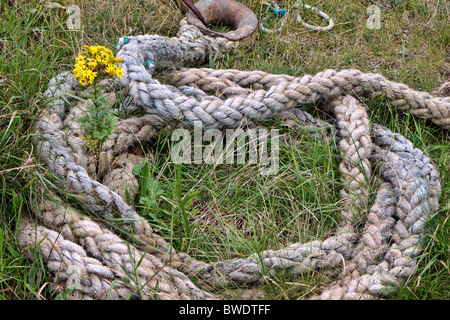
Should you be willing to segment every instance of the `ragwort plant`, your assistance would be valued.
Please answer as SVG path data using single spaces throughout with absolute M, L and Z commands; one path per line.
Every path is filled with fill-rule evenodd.
M 90 95 L 93 103 L 88 106 L 87 113 L 79 119 L 81 123 L 81 127 L 87 131 L 82 137 L 87 146 L 92 153 L 96 164 L 96 171 L 98 171 L 99 156 L 104 143 L 117 126 L 118 120 L 113 109 L 109 108 L 105 98 L 101 96 L 101 88 L 100 81 L 107 78 L 117 76 L 119 79 L 123 74 L 122 68 L 117 64 L 122 62 L 122 58 L 115 58 L 111 50 L 103 46 L 85 46 L 83 51 L 78 54 L 73 72 L 74 76 L 83 87 L 91 83 L 92 86 Z

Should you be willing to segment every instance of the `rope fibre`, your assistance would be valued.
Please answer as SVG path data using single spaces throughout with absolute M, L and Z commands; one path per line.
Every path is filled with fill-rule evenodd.
M 94 169 L 92 157 L 80 137 L 81 130 L 77 118 L 87 104 L 70 100 L 75 89 L 83 92 L 70 72 L 63 72 L 50 81 L 45 95 L 49 100 L 48 106 L 36 124 L 35 144 L 46 170 L 60 179 L 69 192 L 77 196 L 78 203 L 70 203 L 45 190 L 34 218 L 22 219 L 19 230 L 19 243 L 30 259 L 41 258 L 55 278 L 51 286 L 58 293 L 70 288 L 67 299 L 125 299 L 136 296 L 143 299 L 220 299 L 214 289 L 243 284 L 256 284 L 263 281 L 263 273 L 281 271 L 295 276 L 323 268 L 336 268 L 340 271 L 335 281 L 311 299 L 372 299 L 388 295 L 393 288 L 413 273 L 428 219 L 437 209 L 441 191 L 438 173 L 428 157 L 404 137 L 376 124 L 370 126 L 366 110 L 353 96 L 370 98 L 385 95 L 395 108 L 432 121 L 446 130 L 450 129 L 450 98 L 439 98 L 410 89 L 407 85 L 392 82 L 377 74 L 365 74 L 357 70 L 327 71 L 301 77 L 232 70 L 192 69 L 186 68 L 205 63 L 209 57 L 222 54 L 237 45 L 225 39 L 207 37 L 183 19 L 177 37 L 170 38 L 153 35 L 145 35 L 120 39 L 118 56 L 122 57 L 124 75 L 120 81 L 128 92 L 128 118 L 121 121 L 103 148 L 98 173 Z M 339 226 L 331 237 L 306 243 L 295 243 L 285 248 L 273 249 L 251 255 L 246 258 L 206 263 L 179 252 L 156 234 L 146 220 L 124 201 L 125 183 L 130 193 L 136 192 L 138 183 L 131 171 L 134 164 L 144 160 L 141 156 L 129 151 L 135 144 L 147 142 L 171 123 L 200 121 L 206 128 L 236 128 L 245 125 L 250 127 L 267 118 L 285 119 L 286 123 L 319 132 L 329 125 L 294 107 L 323 101 L 324 108 L 336 117 L 336 136 L 343 158 L 340 168 L 344 181 L 341 196 L 346 205 L 339 216 Z M 374 166 L 379 166 L 382 180 L 372 207 L 368 209 L 368 186 Z M 184 66 L 171 74 L 170 85 L 162 84 L 151 77 L 156 65 L 160 67 Z M 145 116 L 132 116 L 140 108 L 145 110 Z M 89 218 L 94 213 L 102 222 Z M 361 212 L 367 212 L 361 225 Z

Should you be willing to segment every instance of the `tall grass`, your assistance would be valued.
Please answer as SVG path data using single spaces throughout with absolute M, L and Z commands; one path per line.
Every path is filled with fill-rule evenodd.
M 157 139 L 152 147 L 154 158 L 145 169 L 149 188 L 143 188 L 135 204 L 139 211 L 169 241 L 179 249 L 205 261 L 239 257 L 292 243 L 326 237 L 334 229 L 342 204 L 339 200 L 340 182 L 338 148 L 332 143 L 314 139 L 304 132 L 295 132 L 287 128 L 281 128 L 280 167 L 276 176 L 261 176 L 256 165 L 174 165 L 170 160 L 170 133 Z M 39 258 L 32 262 L 23 258 L 16 240 L 16 225 L 22 215 L 32 215 L 31 208 L 39 198 L 38 186 L 50 186 L 51 181 L 37 160 L 38 155 L 32 145 L 33 123 L 46 103 L 42 97 L 48 81 L 60 71 L 70 70 L 75 56 L 84 44 L 104 45 L 112 49 L 120 36 L 144 34 L 175 36 L 181 16 L 174 1 L 138 0 L 112 1 L 58 1 L 60 7 L 43 0 L 1 0 L 0 10 L 0 182 L 0 299 L 52 299 L 46 284 L 52 280 Z M 381 29 L 369 29 L 366 25 L 368 1 L 323 1 L 311 0 L 307 3 L 329 14 L 337 24 L 331 31 L 320 33 L 306 29 L 289 15 L 285 28 L 278 34 L 259 33 L 222 58 L 211 61 L 209 67 L 255 70 L 300 76 L 306 73 L 314 74 L 325 69 L 357 68 L 365 72 L 379 72 L 391 80 L 403 82 L 416 89 L 430 91 L 448 79 L 450 72 L 448 23 L 450 8 L 445 1 L 408 0 L 383 2 Z M 450 139 L 448 133 L 426 122 L 394 111 L 382 98 L 368 105 L 371 119 L 404 135 L 431 158 L 439 170 L 443 190 L 439 210 L 432 220 L 416 272 L 397 291 L 392 299 L 450 299 L 450 221 Z M 326 270 L 322 273 L 292 279 L 283 274 L 267 275 L 259 296 L 271 299 L 297 299 L 317 290 L 333 276 L 332 272 Z M 268 14 L 267 23 L 275 27 L 278 21 L 268 11 L 264 2 L 257 0 L 241 0 L 260 17 Z M 75 3 L 81 10 L 82 30 L 68 30 L 66 22 L 71 13 L 64 8 Z M 303 19 L 311 24 L 326 25 L 325 21 L 310 13 L 303 12 Z M 292 12 L 294 0 L 278 1 L 279 6 Z M 223 295 L 236 297 L 237 292 L 229 291 Z M 148 202 L 137 202 L 147 196 Z

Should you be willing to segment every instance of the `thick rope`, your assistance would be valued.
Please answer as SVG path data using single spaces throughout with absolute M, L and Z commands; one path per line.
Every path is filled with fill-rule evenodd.
M 171 299 L 210 299 L 214 297 L 198 289 L 186 276 L 171 268 L 166 268 L 163 262 L 154 256 L 138 250 L 110 231 L 89 219 L 61 201 L 58 197 L 52 195 L 52 200 L 41 200 L 38 216 L 48 228 L 59 231 L 58 233 L 41 228 L 30 226 L 24 228 L 24 232 L 28 232 L 29 236 L 21 239 L 26 244 L 34 240 L 30 233 L 39 233 L 39 237 L 46 240 L 47 245 L 52 254 L 47 255 L 43 252 L 44 257 L 53 259 L 58 266 L 62 264 L 61 260 L 66 255 L 65 250 L 69 250 L 68 261 L 71 257 L 77 263 L 77 267 L 81 274 L 90 277 L 84 281 L 88 287 L 95 285 L 95 281 L 91 280 L 91 273 L 98 277 L 99 273 L 96 268 L 89 268 L 85 261 L 87 253 L 96 260 L 104 262 L 101 271 L 108 274 L 107 280 L 118 279 L 127 279 L 128 286 L 134 288 L 136 292 L 144 298 Z M 52 250 L 50 241 L 43 236 L 42 232 L 53 238 L 61 237 L 57 242 L 61 244 Z M 89 291 L 82 289 L 83 293 L 93 298 L 97 294 L 95 290 L 91 295 Z M 77 240 L 82 247 L 69 245 Z M 74 255 L 80 256 L 83 260 L 77 259 Z M 121 298 L 127 298 L 122 293 Z M 111 283 L 106 289 L 110 290 Z
M 209 58 L 235 47 L 236 43 L 204 36 L 196 27 L 186 25 L 183 20 L 178 37 L 140 36 L 119 39 L 118 47 L 124 73 L 120 83 L 128 90 L 131 103 L 126 111 L 130 114 L 142 108 L 147 113 L 140 117 L 135 116 L 122 120 L 103 148 L 98 173 L 93 168 L 93 160 L 80 135 L 81 131 L 76 115 L 87 106 L 71 102 L 67 93 L 80 89 L 71 73 L 63 73 L 51 81 L 45 95 L 51 102 L 36 124 L 36 147 L 47 170 L 58 178 L 69 191 L 77 196 L 79 209 L 50 194 L 43 198 L 35 214 L 37 223 L 24 220 L 20 226 L 19 241 L 31 258 L 42 257 L 55 277 L 55 287 L 64 290 L 70 277 L 68 270 L 79 270 L 83 276 L 79 286 L 69 294 L 72 299 L 124 299 L 134 295 L 144 299 L 217 299 L 212 287 L 256 283 L 263 280 L 263 274 L 281 270 L 293 275 L 302 274 L 316 269 L 344 267 L 335 282 L 323 289 L 321 295 L 312 298 L 331 299 L 375 298 L 389 294 L 394 286 L 413 273 L 427 219 L 437 210 L 440 191 L 439 176 L 428 158 L 403 137 L 375 124 L 371 130 L 366 110 L 353 96 L 368 98 L 384 95 L 394 107 L 431 121 L 445 129 L 450 129 L 450 98 L 436 98 L 425 92 L 419 92 L 375 74 L 365 74 L 357 70 L 327 71 L 301 77 L 268 74 L 260 71 L 246 72 L 234 70 L 181 69 L 172 73 L 169 86 L 162 84 L 151 76 L 155 68 L 193 66 L 207 62 Z M 340 195 L 344 205 L 339 217 L 339 226 L 329 238 L 256 253 L 246 258 L 207 263 L 178 252 L 156 234 L 146 220 L 138 215 L 124 200 L 125 188 L 132 194 L 137 192 L 138 182 L 132 173 L 133 165 L 143 160 L 143 154 L 129 152 L 137 144 L 147 142 L 176 121 L 191 122 L 200 121 L 204 127 L 221 128 L 236 128 L 244 125 L 255 126 L 261 121 L 272 118 L 284 119 L 292 127 L 304 126 L 314 135 L 326 132 L 331 125 L 315 119 L 294 106 L 322 102 L 326 110 L 336 116 L 336 133 L 343 160 L 340 166 L 344 188 Z M 373 205 L 369 205 L 368 192 L 375 165 L 379 166 L 382 182 Z M 103 219 L 105 226 L 89 218 L 90 213 Z M 196 279 L 197 286 L 189 279 Z
M 324 99 L 331 99 L 346 94 L 362 97 L 374 98 L 384 96 L 389 100 L 391 105 L 399 111 L 406 111 L 420 118 L 428 119 L 446 130 L 450 130 L 450 97 L 433 97 L 429 93 L 416 91 L 403 84 L 390 81 L 378 74 L 364 73 L 358 70 L 344 70 L 340 71 L 328 70 L 319 73 L 314 76 L 308 75 L 298 78 L 285 75 L 274 75 L 259 71 L 217 70 L 203 68 L 198 70 L 184 69 L 170 80 L 177 85 L 195 85 L 201 89 L 210 90 L 211 86 L 216 86 L 218 91 L 225 87 L 226 79 L 244 88 L 254 88 L 253 97 L 266 104 L 267 108 L 279 113 L 280 108 L 288 109 L 298 105 L 315 103 Z M 226 100 L 226 106 L 234 102 Z M 233 88 L 227 88 L 228 94 Z

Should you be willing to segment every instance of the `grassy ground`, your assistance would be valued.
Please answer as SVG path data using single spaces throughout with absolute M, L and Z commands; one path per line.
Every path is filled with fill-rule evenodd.
M 115 1 L 55 1 L 61 5 L 48 6 L 48 0 L 2 0 L 0 7 L 0 189 L 0 299 L 26 299 L 49 298 L 45 283 L 51 280 L 40 262 L 31 263 L 23 258 L 16 241 L 15 227 L 20 215 L 29 213 L 36 187 L 46 182 L 46 175 L 37 162 L 32 145 L 32 123 L 45 103 L 41 95 L 50 79 L 60 71 L 72 68 L 74 57 L 84 44 L 103 45 L 112 48 L 120 36 L 144 34 L 175 35 L 181 15 L 174 1 L 137 0 Z M 169 160 L 169 136 L 161 137 L 153 146 L 156 160 L 149 169 L 161 192 L 151 195 L 158 205 L 138 208 L 160 230 L 162 235 L 171 239 L 177 247 L 200 259 L 211 260 L 237 257 L 292 242 L 305 241 L 326 236 L 336 224 L 336 212 L 340 211 L 339 192 L 340 188 L 338 166 L 337 146 L 283 129 L 290 136 L 280 146 L 280 170 L 276 176 L 260 176 L 257 167 L 250 165 L 213 167 L 209 165 L 175 166 Z M 345 0 L 318 1 L 311 0 L 306 2 L 329 14 L 336 24 L 332 31 L 321 33 L 309 30 L 296 22 L 291 13 L 283 31 L 277 35 L 260 33 L 223 58 L 211 62 L 210 67 L 285 73 L 296 76 L 331 69 L 357 68 L 365 72 L 378 72 L 392 80 L 405 83 L 415 89 L 430 91 L 450 77 L 450 34 L 448 30 L 450 7 L 446 1 L 410 0 L 365 1 Z M 450 293 L 450 181 L 450 139 L 448 133 L 431 124 L 391 110 L 381 98 L 369 105 L 371 119 L 404 135 L 431 158 L 440 172 L 443 191 L 439 211 L 434 218 L 415 274 L 398 289 L 392 299 L 450 299 Z M 327 274 L 317 274 L 313 277 L 289 279 L 282 275 L 268 277 L 262 290 L 267 299 L 295 299 L 314 291 L 329 279 Z M 81 9 L 82 31 L 69 30 L 66 23 L 72 13 L 63 8 L 73 3 Z M 368 18 L 367 9 L 373 3 L 382 8 L 380 29 L 369 29 L 366 24 Z M 267 6 L 262 0 L 241 0 L 260 17 L 267 13 Z M 303 18 L 310 24 L 327 25 L 324 21 L 312 14 L 304 13 Z M 287 0 L 277 3 L 290 12 L 295 1 Z M 277 21 L 272 18 L 266 23 L 274 27 Z M 189 223 L 179 217 L 189 217 Z

